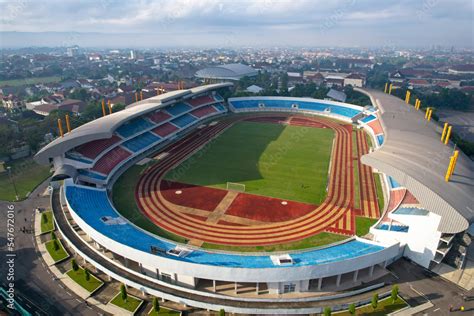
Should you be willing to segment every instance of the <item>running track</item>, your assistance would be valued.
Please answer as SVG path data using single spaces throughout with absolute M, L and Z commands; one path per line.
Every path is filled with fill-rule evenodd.
M 136 189 L 136 196 L 139 207 L 155 224 L 167 230 L 190 239 L 212 243 L 244 246 L 267 245 L 296 241 L 323 231 L 351 213 L 353 202 L 353 161 L 351 157 L 352 152 L 351 129 L 331 121 L 318 118 L 304 118 L 306 120 L 331 128 L 335 131 L 335 138 L 332 157 L 327 198 L 322 204 L 307 214 L 296 219 L 282 222 L 244 226 L 231 225 L 225 222 L 206 222 L 201 219 L 190 216 L 176 209 L 168 202 L 163 200 L 159 190 L 161 181 L 166 172 L 184 160 L 207 143 L 211 139 L 232 125 L 237 119 L 230 119 L 224 120 L 211 127 L 207 127 L 175 144 L 172 148 L 168 149 L 169 155 L 151 168 L 142 176 Z

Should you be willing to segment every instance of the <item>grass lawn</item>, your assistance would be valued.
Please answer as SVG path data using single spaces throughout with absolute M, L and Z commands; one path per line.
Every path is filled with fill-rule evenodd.
M 381 180 L 381 175 L 379 174 L 374 174 L 375 184 L 376 184 L 377 198 L 380 212 L 382 212 L 384 208 L 384 198 L 382 185 Z
M 83 268 L 79 268 L 77 271 L 71 270 L 73 269 L 70 270 L 66 273 L 69 277 L 86 290 L 91 293 L 93 292 L 104 284 L 103 282 L 91 274 L 90 273 L 90 278 L 88 282 L 85 277 L 85 273 Z
M 363 217 L 356 216 L 356 235 L 358 236 L 362 236 L 366 235 L 369 231 L 370 227 L 376 223 L 378 219 L 374 219 Z
M 393 304 L 390 297 L 379 301 L 376 309 L 374 310 L 370 304 L 360 307 L 356 309 L 356 315 L 361 315 L 382 316 L 394 312 L 403 308 L 407 306 L 406 302 L 399 298 Z M 347 311 L 342 312 L 337 312 L 332 314 L 340 316 L 352 315 Z
M 140 166 L 134 165 L 121 175 L 113 187 L 113 203 L 119 213 L 136 225 L 152 233 L 177 242 L 185 243 L 185 238 L 172 233 L 158 227 L 141 212 L 136 203 L 135 196 L 135 189 L 141 174 L 147 167 L 146 165 Z
M 31 158 L 26 158 L 6 165 L 11 167 L 11 176 L 17 188 L 20 200 L 26 198 L 26 195 L 36 188 L 41 183 L 50 176 L 50 170 L 49 166 L 41 166 L 35 163 Z M 0 200 L 13 201 L 15 200 L 15 190 L 9 178 L 8 172 L 0 173 Z
M 1 80 L 0 83 L 0 87 L 5 86 L 16 86 L 29 85 L 43 83 L 53 83 L 61 81 L 61 77 L 57 76 L 48 76 L 46 77 L 38 77 L 22 79 L 5 80 Z
M 54 221 L 52 213 L 52 211 L 46 211 L 41 214 L 41 234 L 46 233 L 54 230 Z M 46 216 L 47 220 L 46 224 L 44 221 L 44 216 Z
M 181 313 L 177 311 L 168 309 L 161 306 L 159 312 L 151 311 L 147 314 L 152 316 L 161 315 L 180 315 Z
M 358 163 L 355 159 L 353 162 L 354 178 L 354 207 L 359 209 L 360 205 L 360 201 L 359 174 Z M 354 158 L 358 157 L 357 146 L 357 140 L 356 135 L 357 131 L 353 129 L 352 136 L 352 154 Z
M 69 255 L 59 240 L 58 238 L 59 248 L 56 252 L 54 249 L 53 242 L 53 240 L 51 240 L 45 243 L 45 246 L 48 252 L 51 256 L 55 263 L 56 263 L 65 259 L 69 257 Z
M 127 301 L 122 300 L 120 291 L 110 302 L 112 304 L 127 310 L 131 312 L 135 312 L 143 301 L 143 300 L 134 297 L 129 294 L 128 293 Z
M 331 129 L 324 129 L 264 123 L 248 122 L 240 122 L 228 129 L 216 139 L 166 175 L 166 179 L 192 184 L 222 188 L 226 188 L 227 182 L 235 182 L 245 184 L 247 193 L 255 194 L 315 204 L 320 204 L 325 198 L 329 164 L 334 133 Z
M 283 244 L 272 245 L 264 246 L 233 246 L 216 244 L 206 243 L 202 244 L 202 248 L 208 249 L 221 250 L 231 251 L 246 252 L 264 252 L 285 251 L 299 249 L 303 249 L 317 247 L 330 244 L 344 240 L 348 238 L 347 236 L 324 232 L 308 237 L 299 241 Z

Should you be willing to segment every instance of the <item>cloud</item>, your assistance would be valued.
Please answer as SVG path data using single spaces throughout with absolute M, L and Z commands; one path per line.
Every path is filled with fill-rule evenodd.
M 158 35 L 173 41 L 173 35 L 189 35 L 189 45 L 219 42 L 223 39 L 228 42 L 229 35 L 222 34 L 232 34 L 234 45 L 245 45 L 255 43 L 286 43 L 297 46 L 301 41 L 311 44 L 333 45 L 337 43 L 343 46 L 375 44 L 381 41 L 387 41 L 387 37 L 404 38 L 404 43 L 408 45 L 422 44 L 427 39 L 437 44 L 473 46 L 473 2 L 469 0 L 422 0 L 418 1 L 406 0 L 268 0 L 140 0 L 136 1 L 116 0 L 86 0 L 80 1 L 46 0 L 39 1 L 27 0 L 0 0 L 0 10 L 2 14 L 0 21 L 0 30 L 5 31 L 36 32 L 98 32 L 108 34 L 147 34 L 151 36 Z M 257 39 L 257 34 L 263 38 Z

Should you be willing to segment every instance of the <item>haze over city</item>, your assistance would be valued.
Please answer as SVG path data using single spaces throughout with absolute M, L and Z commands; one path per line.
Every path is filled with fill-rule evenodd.
M 0 5 L 2 16 L 0 23 L 0 42 L 2 47 L 48 46 L 119 47 L 225 47 L 248 46 L 295 46 L 299 47 L 318 46 L 377 46 L 428 47 L 434 45 L 465 47 L 473 47 L 473 2 L 468 0 L 425 0 L 421 1 L 399 0 L 380 1 L 352 0 L 325 1 L 317 0 L 248 0 L 236 1 L 214 0 L 195 1 L 191 0 L 135 1 L 110 0 L 94 1 L 88 0 L 75 2 L 50 0 L 44 1 L 14 0 L 1 0 Z

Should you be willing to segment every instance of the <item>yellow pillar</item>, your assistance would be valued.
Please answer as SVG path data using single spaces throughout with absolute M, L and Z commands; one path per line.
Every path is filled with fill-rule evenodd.
M 103 98 L 102 103 L 102 110 L 103 116 L 106 116 L 105 105 L 105 101 Z
M 454 172 L 457 162 L 457 161 L 459 154 L 459 150 L 455 150 L 454 153 L 453 158 L 454 156 L 453 165 L 451 167 L 450 174 L 450 178 Z
M 433 110 L 430 108 L 430 111 L 429 109 L 427 120 L 430 121 L 431 119 Z
M 428 108 L 430 107 L 426 108 L 425 117 L 425 119 L 427 119 L 430 108 Z
M 449 126 L 447 132 L 446 139 L 445 137 L 445 142 L 444 142 L 446 146 L 449 142 L 449 141 L 451 134 L 452 130 L 452 126 Z
M 448 127 L 449 124 L 447 123 L 448 122 L 444 123 L 444 125 L 441 137 L 441 142 L 445 141 L 444 140 L 444 136 L 445 138 Z
M 112 101 L 108 100 L 108 104 L 109 114 L 112 114 L 112 107 L 111 102 Z
M 60 134 L 61 137 L 65 136 L 64 135 L 62 124 L 62 122 L 60 118 L 58 118 L 57 123 L 58 121 L 58 126 Z
M 408 90 L 407 89 L 405 100 L 406 103 L 408 104 L 410 100 L 411 92 Z
M 418 100 L 418 103 L 416 109 L 419 110 L 421 105 L 421 100 Z
M 389 88 L 388 94 L 391 94 L 393 85 L 394 84 L 390 83 Z
M 66 124 L 68 133 L 71 132 L 71 129 L 69 116 L 67 113 L 65 117 L 66 119 Z
M 450 177 L 451 173 L 451 171 L 454 161 L 454 155 L 450 157 L 450 162 L 448 166 L 448 168 L 445 175 L 445 181 L 448 182 L 449 182 Z
M 388 82 L 386 82 L 385 85 L 384 89 L 384 93 L 387 93 L 388 87 Z

